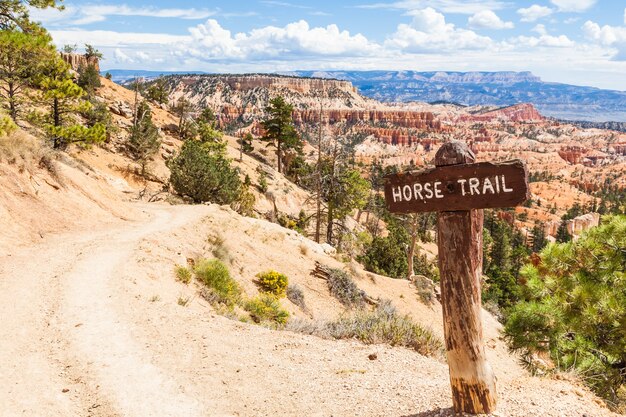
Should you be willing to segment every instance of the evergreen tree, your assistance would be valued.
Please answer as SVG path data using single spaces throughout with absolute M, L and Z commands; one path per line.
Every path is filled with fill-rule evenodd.
M 285 102 L 283 97 L 279 96 L 269 101 L 270 102 L 266 109 L 266 117 L 261 123 L 264 130 L 264 134 L 260 140 L 268 142 L 268 146 L 272 146 L 276 148 L 278 164 L 277 168 L 279 173 L 283 173 L 283 161 L 286 150 L 293 149 L 301 152 L 301 141 L 297 133 L 294 125 L 292 119 L 293 106 Z
M 83 65 L 79 66 L 78 71 L 79 77 L 78 75 L 77 84 L 86 92 L 89 97 L 93 97 L 94 93 L 97 88 L 101 87 L 100 75 L 96 69 L 94 65 L 89 64 L 85 66 Z
M 24 32 L 34 33 L 36 32 L 41 33 L 45 32 L 38 24 L 31 22 L 29 15 L 29 9 L 35 8 L 40 9 L 52 8 L 63 9 L 61 1 L 51 0 L 0 0 L 0 31 L 18 29 Z
M 92 45 L 88 44 L 85 44 L 85 52 L 84 56 L 86 57 L 88 61 L 92 59 L 98 59 L 98 60 L 103 58 L 103 54 Z
M 166 83 L 164 77 L 160 77 L 152 83 L 150 85 L 147 89 L 145 94 L 147 99 L 159 104 L 168 104 L 169 100 L 169 96 L 168 92 L 166 88 Z
M 91 104 L 83 99 L 85 95 L 84 90 L 73 81 L 69 71 L 69 66 L 58 56 L 44 64 L 37 78 L 37 85 L 40 89 L 43 103 L 49 108 L 49 112 L 44 116 L 43 126 L 53 142 L 54 149 L 63 148 L 71 143 L 79 143 L 87 145 L 104 141 L 106 137 L 106 127 L 98 122 L 91 127 L 82 126 L 77 122 L 76 115 L 84 112 L 91 108 Z
M 540 253 L 540 262 L 524 266 L 521 273 L 525 282 L 521 292 L 523 301 L 513 307 L 506 322 L 505 333 L 513 348 L 521 351 L 527 357 L 538 352 L 548 352 L 558 368 L 564 370 L 577 369 L 587 382 L 601 395 L 610 400 L 613 405 L 626 407 L 626 292 L 626 216 L 615 216 L 604 219 L 603 224 L 586 232 L 577 240 L 562 244 L 550 244 Z
M 230 204 L 237 200 L 241 191 L 241 183 L 237 171 L 230 166 L 230 162 L 223 154 L 213 151 L 210 144 L 188 139 L 183 145 L 179 154 L 167 163 L 171 171 L 170 182 L 177 193 L 190 198 L 194 203 L 209 202 L 221 204 Z
M 176 103 L 171 109 L 173 113 L 177 116 L 179 120 L 178 127 L 178 131 L 180 139 L 184 140 L 193 138 L 196 133 L 193 128 L 193 124 L 189 119 L 190 114 L 193 109 L 193 105 L 184 97 L 180 97 Z
M 46 35 L 25 33 L 13 30 L 1 30 L 0 35 L 0 99 L 8 111 L 10 117 L 17 122 L 21 109 L 26 87 L 31 83 L 34 76 L 36 75 L 41 62 L 51 59 L 56 53 L 50 37 Z
M 151 111 L 149 106 L 146 101 L 142 101 L 138 107 L 137 111 L 136 122 L 131 128 L 128 140 L 128 149 L 131 155 L 141 165 L 141 175 L 145 174 L 148 161 L 159 149 L 161 142 L 158 129 L 152 120 Z
M 572 238 L 572 237 L 569 232 L 567 226 L 567 222 L 564 220 L 562 220 L 557 230 L 556 236 L 555 237 L 557 242 L 562 243 L 569 242 Z
M 546 236 L 543 223 L 535 224 L 531 232 L 533 237 L 532 251 L 536 253 L 540 252 L 544 248 L 548 242 Z

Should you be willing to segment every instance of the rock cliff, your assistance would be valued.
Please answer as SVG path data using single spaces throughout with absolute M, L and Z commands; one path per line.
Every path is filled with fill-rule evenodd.
M 64 61 L 70 65 L 72 70 L 78 71 L 80 67 L 95 66 L 96 71 L 100 72 L 99 58 L 95 57 L 88 57 L 84 54 L 68 53 L 60 53 L 61 57 Z

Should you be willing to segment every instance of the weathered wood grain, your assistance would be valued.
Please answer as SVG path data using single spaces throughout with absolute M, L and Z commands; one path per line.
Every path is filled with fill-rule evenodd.
M 479 208 L 499 208 L 516 206 L 527 200 L 530 196 L 527 171 L 525 164 L 519 160 L 498 163 L 482 162 L 443 166 L 426 169 L 421 171 L 389 175 L 385 177 L 385 201 L 390 212 L 399 213 L 468 210 Z
M 454 408 L 456 412 L 476 414 L 487 414 L 495 411 L 497 403 L 496 380 L 486 358 L 483 337 L 480 279 L 482 270 L 482 244 L 483 210 L 468 210 L 466 211 L 443 211 L 438 214 L 438 238 L 440 279 L 445 340 Z M 435 159 L 437 165 L 465 164 L 473 162 L 473 156 L 465 144 L 458 142 L 444 144 L 439 150 Z

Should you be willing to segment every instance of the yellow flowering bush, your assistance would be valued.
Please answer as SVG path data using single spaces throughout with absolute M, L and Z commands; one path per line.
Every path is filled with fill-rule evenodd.
M 260 288 L 264 292 L 269 293 L 275 296 L 280 298 L 286 296 L 286 291 L 288 284 L 288 277 L 285 275 L 275 271 L 271 270 L 261 273 L 257 274 L 258 281 L 257 282 Z

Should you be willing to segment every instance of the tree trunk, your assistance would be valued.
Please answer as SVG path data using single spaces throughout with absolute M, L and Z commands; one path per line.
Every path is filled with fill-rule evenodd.
M 486 359 L 481 318 L 482 312 L 480 282 L 482 267 L 482 245 L 483 209 L 470 211 L 440 212 L 438 218 L 438 232 L 439 266 L 441 277 L 441 299 L 443 314 L 445 339 L 454 407 L 455 411 L 476 414 L 488 414 L 496 409 L 497 398 L 495 377 Z M 435 161 L 437 166 L 451 165 L 474 162 L 474 156 L 465 143 L 451 142 L 443 145 L 436 154 Z
M 408 250 L 408 256 L 407 279 L 411 279 L 414 274 L 414 258 L 418 235 L 418 228 L 419 216 L 416 214 L 412 214 L 410 229 L 410 235 L 411 241 Z
M 13 121 L 17 123 L 17 112 L 16 99 L 15 94 L 16 96 L 16 90 L 15 86 L 13 82 L 9 82 L 8 85 L 9 110 L 9 114 Z
M 61 123 L 60 118 L 60 113 L 59 102 L 58 98 L 54 98 L 53 103 L 53 119 L 54 125 L 55 127 L 59 127 Z M 54 139 L 53 148 L 57 149 L 61 147 L 60 139 L 59 137 L 55 135 Z
M 334 216 L 332 204 L 329 204 L 328 207 L 327 226 L 327 230 L 326 237 L 327 243 L 332 245 L 333 231 L 333 222 L 334 224 L 333 216 Z
M 281 173 L 282 173 L 282 160 L 281 162 L 282 156 L 282 149 L 281 145 L 282 143 L 280 139 L 278 139 L 277 142 L 277 150 L 278 168 L 278 172 Z

